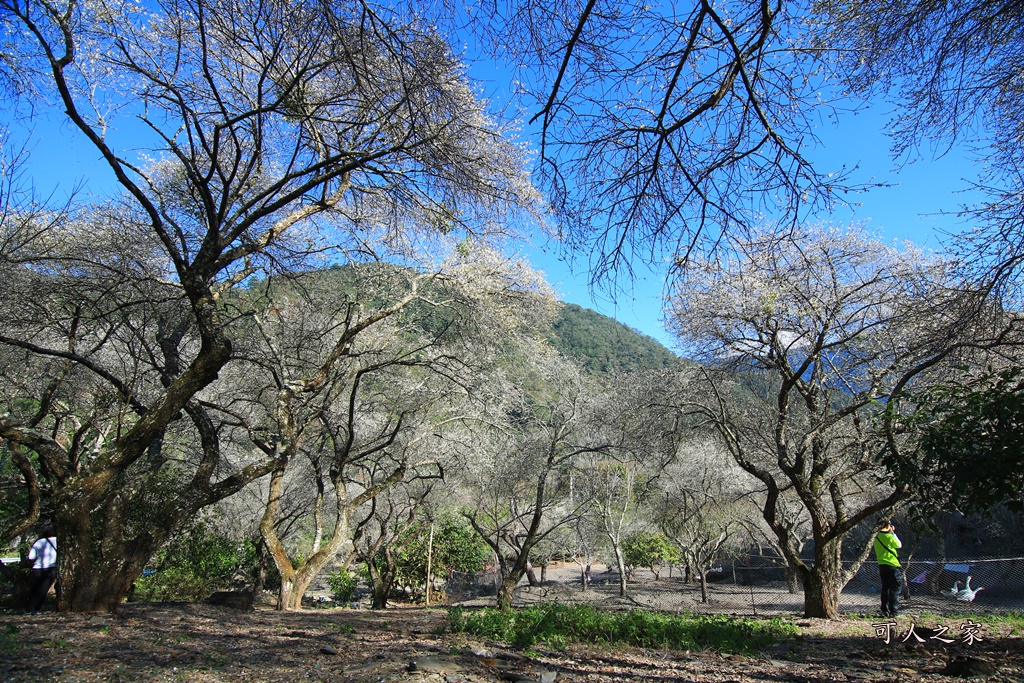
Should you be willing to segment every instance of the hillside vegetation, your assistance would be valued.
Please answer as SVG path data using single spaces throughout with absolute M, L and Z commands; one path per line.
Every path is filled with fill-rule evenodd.
M 601 373 L 668 368 L 679 361 L 679 357 L 656 340 L 610 317 L 575 304 L 561 303 L 545 339 L 563 355 L 576 361 L 589 373 Z M 365 292 L 358 291 L 360 279 L 354 275 L 358 266 L 336 266 L 303 279 L 303 288 L 323 288 L 328 292 L 332 287 L 356 300 L 365 300 Z M 422 315 L 421 306 L 413 306 L 419 324 L 425 331 L 435 332 L 448 322 L 443 312 L 426 316 Z M 407 291 L 401 275 L 401 267 L 394 270 L 394 296 L 400 296 Z M 295 284 L 283 279 L 276 287 L 273 295 L 278 298 L 288 295 Z M 266 281 L 261 281 L 251 287 L 267 294 L 270 284 Z M 378 304 L 380 300 L 374 299 L 372 303 Z
M 548 338 L 551 344 L 564 355 L 578 361 L 590 372 L 632 371 L 636 370 L 666 368 L 678 362 L 679 357 L 655 340 L 609 317 L 575 304 L 566 303 L 561 306 Z

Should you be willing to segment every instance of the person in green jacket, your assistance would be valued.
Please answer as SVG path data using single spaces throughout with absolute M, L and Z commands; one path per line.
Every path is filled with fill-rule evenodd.
M 902 585 L 902 574 L 901 567 L 897 554 L 902 545 L 895 533 L 895 528 L 890 521 L 884 521 L 880 526 L 874 542 L 874 551 L 881 579 L 881 609 L 883 616 L 895 617 L 898 613 L 898 600 Z

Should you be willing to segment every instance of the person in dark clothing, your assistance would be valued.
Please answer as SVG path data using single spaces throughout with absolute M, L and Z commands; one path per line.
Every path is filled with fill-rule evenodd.
M 881 579 L 881 609 L 883 616 L 897 617 L 899 596 L 902 586 L 902 570 L 897 554 L 902 545 L 895 533 L 895 527 L 888 521 L 881 525 L 874 541 L 874 551 Z

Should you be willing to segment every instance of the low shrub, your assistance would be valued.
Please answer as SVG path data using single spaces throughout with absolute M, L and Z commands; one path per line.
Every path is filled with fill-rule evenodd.
M 332 592 L 332 596 L 336 602 L 348 603 L 353 600 L 359 581 L 359 575 L 343 567 L 328 575 L 327 582 Z
M 547 603 L 516 610 L 506 611 L 491 608 L 470 612 L 458 607 L 448 611 L 451 630 L 510 643 L 524 648 L 540 643 L 561 649 L 572 642 L 596 642 L 672 650 L 711 650 L 727 652 L 752 652 L 765 649 L 783 638 L 796 635 L 797 628 L 781 619 L 753 619 L 716 615 L 671 614 L 641 610 L 621 612 L 602 611 L 586 605 L 569 606 Z
M 196 601 L 204 599 L 216 591 L 232 588 L 232 576 L 245 569 L 254 562 L 255 553 L 250 543 L 234 541 L 217 533 L 202 522 L 198 522 L 177 535 L 164 547 L 156 553 L 143 575 L 136 581 L 129 595 L 130 601 Z

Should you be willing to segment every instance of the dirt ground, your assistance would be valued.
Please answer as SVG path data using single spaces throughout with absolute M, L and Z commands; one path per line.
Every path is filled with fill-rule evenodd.
M 673 578 L 663 571 L 659 580 L 647 569 L 636 569 L 625 598 L 618 596 L 618 574 L 599 564 L 594 565 L 593 583 L 585 592 L 581 591 L 578 567 L 571 562 L 550 565 L 544 585 L 532 588 L 524 584 L 517 589 L 516 604 L 551 601 L 590 605 L 603 609 L 646 609 L 670 612 L 684 612 L 754 616 L 791 616 L 803 613 L 803 593 L 789 593 L 784 581 L 763 582 L 752 585 L 742 585 L 727 581 L 708 583 L 708 602 L 704 602 L 698 582 L 686 583 L 677 575 Z M 953 619 L 964 611 L 965 604 L 940 595 L 929 595 L 922 587 L 914 585 L 909 598 L 901 597 L 900 608 L 909 617 L 924 614 L 937 615 Z M 879 611 L 880 601 L 875 580 L 861 578 L 846 585 L 840 597 L 840 611 L 846 616 L 870 614 Z M 991 575 L 987 590 L 971 607 L 978 612 L 1024 613 L 1024 588 L 1009 585 L 997 586 Z M 458 596 L 461 604 L 480 606 L 494 604 L 492 590 L 489 595 L 476 597 Z M 871 574 L 866 568 L 861 574 Z
M 983 615 L 975 618 L 979 640 L 969 641 L 961 624 L 948 624 L 948 636 L 914 625 L 926 642 L 904 637 L 911 622 L 901 618 L 895 629 L 876 628 L 870 619 L 831 621 L 794 619 L 802 634 L 754 656 L 698 652 L 668 652 L 596 645 L 575 646 L 561 652 L 538 648 L 524 652 L 498 643 L 476 641 L 446 631 L 447 613 L 443 608 L 395 608 L 379 612 L 338 608 L 285 613 L 263 608 L 248 612 L 196 604 L 125 604 L 116 615 L 44 613 L 32 616 L 11 612 L 0 613 L 0 681 L 14 683 L 45 681 L 73 682 L 194 681 L 202 683 L 283 682 L 407 683 L 538 682 L 685 681 L 716 683 L 754 682 L 895 681 L 956 681 L 962 667 L 975 667 L 981 681 L 1024 681 L 1024 638 L 987 623 Z

